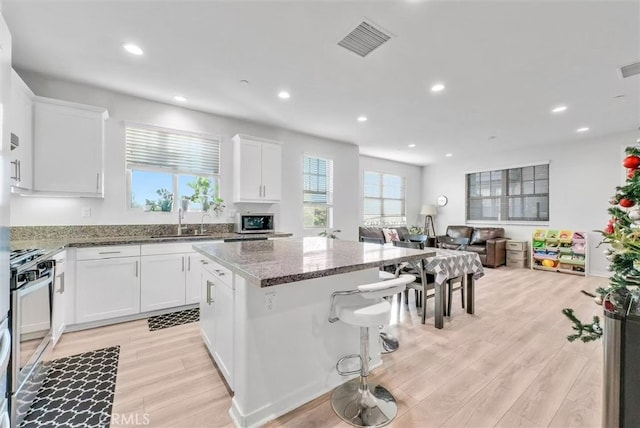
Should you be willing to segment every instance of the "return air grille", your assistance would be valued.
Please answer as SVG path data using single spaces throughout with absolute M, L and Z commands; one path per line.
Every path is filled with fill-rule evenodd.
M 636 62 L 636 63 L 631 64 L 621 67 L 620 69 L 622 77 L 625 78 L 636 75 L 640 74 L 640 62 Z
M 339 45 L 356 54 L 362 57 L 366 56 L 390 39 L 391 35 L 387 34 L 366 21 L 362 21 L 357 27 L 341 40 L 338 44 Z

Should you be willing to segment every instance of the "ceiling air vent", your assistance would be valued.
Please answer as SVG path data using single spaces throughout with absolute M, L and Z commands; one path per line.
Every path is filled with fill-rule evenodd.
M 363 21 L 337 44 L 341 46 L 352 52 L 353 52 L 362 57 L 364 57 L 389 40 L 392 36 L 368 22 Z
M 640 74 L 640 62 L 635 63 L 624 66 L 621 67 L 620 70 L 622 77 L 625 78 L 636 75 Z

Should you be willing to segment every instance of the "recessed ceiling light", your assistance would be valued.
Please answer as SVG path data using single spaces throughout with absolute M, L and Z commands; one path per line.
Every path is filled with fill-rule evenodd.
M 431 88 L 431 92 L 439 92 L 445 89 L 445 85 L 441 83 L 436 83 L 438 84 L 434 84 Z
M 563 105 L 560 105 L 552 109 L 552 113 L 559 113 L 563 112 L 567 110 L 567 106 Z
M 576 132 L 580 133 L 589 131 L 590 128 L 588 127 L 581 127 L 576 130 Z
M 278 93 L 278 97 L 282 99 L 289 99 L 290 97 L 290 93 L 285 91 L 282 91 Z
M 452 153 L 449 153 L 445 154 L 445 157 L 451 157 L 454 155 Z
M 128 52 L 134 55 L 141 55 L 143 54 L 143 50 L 138 46 L 134 44 L 128 43 L 127 43 L 123 45 L 123 48 Z
M 369 119 L 365 116 L 362 115 L 357 118 L 358 123 L 359 122 L 365 122 Z
M 410 144 L 407 146 L 410 148 L 415 148 L 416 146 L 416 144 L 412 144 L 414 143 Z
M 173 97 L 174 100 L 178 102 L 186 102 L 187 100 L 186 98 L 180 95 L 177 95 Z

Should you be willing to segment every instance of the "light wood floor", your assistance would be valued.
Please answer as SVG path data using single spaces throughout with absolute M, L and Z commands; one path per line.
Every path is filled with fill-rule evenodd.
M 383 356 L 384 365 L 374 371 L 372 378 L 386 386 L 399 401 L 399 415 L 390 427 L 600 427 L 602 343 L 568 343 L 565 338 L 571 332 L 569 323 L 559 310 L 572 306 L 581 317 L 589 317 L 602 311 L 590 298 L 580 293 L 581 289 L 592 291 L 607 280 L 603 278 L 578 276 L 523 269 L 486 269 L 485 277 L 476 282 L 476 315 L 467 315 L 460 306 L 458 291 L 454 296 L 454 313 L 441 330 L 434 329 L 432 317 L 427 319 L 428 325 L 421 325 L 413 302 L 399 307 L 399 315 L 389 330 L 399 337 L 401 345 L 399 351 Z M 229 416 L 230 396 L 200 338 L 197 323 L 149 332 L 144 320 L 63 335 L 53 354 L 56 358 L 113 345 L 121 345 L 112 423 L 112 427 L 126 426 L 123 418 L 153 427 L 232 427 Z M 270 427 L 347 427 L 333 414 L 327 394 L 270 423 Z M 428 316 L 433 316 L 433 301 L 429 300 Z

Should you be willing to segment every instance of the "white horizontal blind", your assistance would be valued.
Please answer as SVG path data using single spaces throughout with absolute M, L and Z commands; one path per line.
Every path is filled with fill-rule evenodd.
M 397 225 L 406 223 L 405 202 L 405 177 L 372 171 L 364 171 L 364 225 Z
M 126 161 L 128 169 L 143 168 L 164 169 L 179 173 L 208 176 L 219 174 L 220 168 L 220 139 L 210 136 L 154 127 L 147 127 L 138 125 L 126 128 Z
M 332 160 L 306 156 L 304 158 L 304 180 L 303 203 L 322 204 L 328 205 L 332 204 L 333 194 L 333 185 L 332 181 L 333 173 L 333 164 Z

